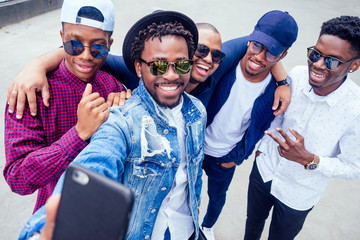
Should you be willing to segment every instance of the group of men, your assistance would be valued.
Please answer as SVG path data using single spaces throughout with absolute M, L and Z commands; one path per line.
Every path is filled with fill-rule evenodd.
M 77 163 L 124 184 L 135 193 L 135 203 L 126 239 L 200 239 L 200 228 L 208 239 L 215 239 L 212 229 L 220 214 L 236 167 L 251 155 L 260 140 L 249 182 L 245 239 L 259 239 L 269 212 L 273 208 L 269 239 L 294 239 L 301 229 L 307 215 L 319 200 L 330 177 L 352 179 L 360 176 L 360 144 L 357 140 L 360 135 L 360 89 L 347 75 L 360 67 L 360 21 L 358 17 L 342 16 L 323 23 L 317 43 L 307 49 L 308 67 L 295 67 L 287 76 L 280 63 L 297 38 L 298 28 L 296 21 L 289 13 L 277 10 L 271 11 L 260 18 L 250 36 L 231 40 L 222 44 L 220 34 L 213 25 L 205 23 L 196 24 L 182 13 L 171 11 L 156 11 L 143 17 L 130 28 L 123 42 L 123 57 L 108 55 L 112 41 L 111 35 L 114 28 L 114 8 L 110 0 L 64 0 L 61 14 L 63 47 L 34 60 L 21 76 L 36 76 L 29 82 L 34 86 L 49 90 L 41 93 L 27 92 L 28 100 L 24 105 L 24 95 L 14 111 L 20 88 L 30 79 L 18 79 L 9 89 L 5 120 L 5 142 L 6 162 L 4 177 L 13 191 L 20 194 L 30 194 L 39 189 L 34 213 L 20 235 L 20 239 L 51 239 L 54 218 L 50 216 L 56 211 L 63 182 L 63 174 L 69 164 Z M 203 168 L 208 178 L 209 205 L 201 226 L 198 221 Z M 125 101 L 125 86 L 133 90 L 131 97 Z M 48 199 L 47 212 L 44 205 Z

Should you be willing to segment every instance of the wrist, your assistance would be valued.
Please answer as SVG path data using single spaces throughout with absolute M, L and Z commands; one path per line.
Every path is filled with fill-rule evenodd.
M 292 80 L 288 75 L 287 77 L 280 81 L 277 81 L 276 83 L 277 87 L 282 86 L 290 86 L 292 82 Z

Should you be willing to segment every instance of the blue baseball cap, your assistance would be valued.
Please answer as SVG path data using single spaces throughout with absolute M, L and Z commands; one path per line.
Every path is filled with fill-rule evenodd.
M 249 41 L 255 41 L 260 43 L 264 45 L 269 51 L 273 55 L 278 56 L 288 48 L 292 46 L 295 41 L 297 37 L 298 31 L 298 27 L 295 19 L 286 12 L 280 11 L 278 10 L 274 10 L 267 13 L 260 18 L 255 27 L 252 33 L 249 38 Z

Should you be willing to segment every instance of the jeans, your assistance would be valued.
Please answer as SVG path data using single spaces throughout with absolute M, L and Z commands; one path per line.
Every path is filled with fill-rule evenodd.
M 220 162 L 217 162 L 217 158 L 205 155 L 202 167 L 205 171 L 208 177 L 208 191 L 209 201 L 206 214 L 203 221 L 202 226 L 208 228 L 213 227 L 219 216 L 225 203 L 226 199 L 226 193 L 231 182 L 235 171 L 235 167 L 229 168 L 222 167 Z
M 294 239 L 295 237 L 300 231 L 307 215 L 312 209 L 304 211 L 298 211 L 287 206 L 270 194 L 272 181 L 264 183 L 257 167 L 256 161 L 255 160 L 250 177 L 248 192 L 247 218 L 246 222 L 245 235 L 244 240 L 251 240 L 260 239 L 264 227 L 265 221 L 269 214 L 270 210 L 273 206 L 273 210 L 268 239 L 273 240 L 287 240 Z

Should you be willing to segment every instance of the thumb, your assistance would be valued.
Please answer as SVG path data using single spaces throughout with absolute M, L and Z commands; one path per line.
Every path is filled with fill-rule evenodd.
M 92 92 L 92 86 L 89 82 L 86 86 L 86 87 L 83 93 L 82 97 L 85 97 L 91 94 Z

